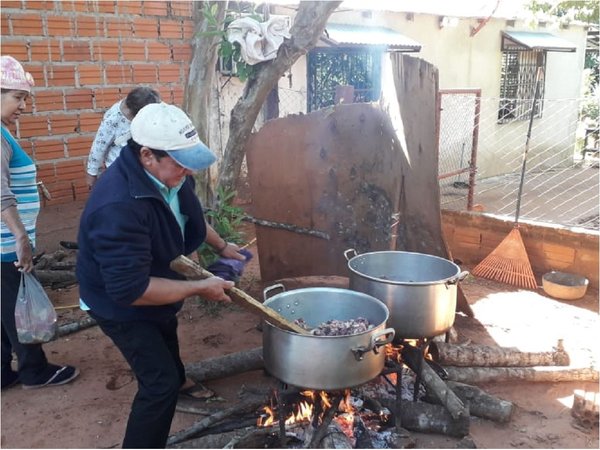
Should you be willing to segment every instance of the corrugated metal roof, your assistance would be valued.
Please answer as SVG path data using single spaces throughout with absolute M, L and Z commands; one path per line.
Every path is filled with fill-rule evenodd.
M 377 0 L 373 1 L 357 0 L 344 0 L 340 8 L 347 8 L 367 10 L 378 10 L 398 12 L 407 12 L 454 17 L 462 17 L 485 18 L 490 16 L 498 18 L 508 18 L 513 19 L 528 15 L 525 6 L 530 0 L 488 0 Z
M 385 45 L 394 50 L 412 52 L 418 52 L 421 48 L 421 44 L 408 37 L 388 28 L 380 27 L 363 26 L 344 24 L 327 24 L 325 31 L 326 40 L 333 44 L 374 45 Z
M 512 31 L 503 31 L 503 49 L 507 49 L 512 47 L 516 49 L 529 50 L 541 50 L 563 52 L 572 52 L 576 51 L 576 46 L 569 41 L 547 32 Z M 509 42 L 506 41 L 508 38 Z

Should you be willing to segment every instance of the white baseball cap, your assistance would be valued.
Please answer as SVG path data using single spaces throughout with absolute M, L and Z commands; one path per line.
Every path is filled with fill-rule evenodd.
M 132 139 L 140 145 L 156 150 L 166 151 L 178 164 L 187 169 L 195 171 L 207 168 L 217 160 L 216 155 L 201 141 L 193 124 L 185 112 L 178 107 L 161 102 L 149 104 L 143 107 L 132 120 L 130 128 Z

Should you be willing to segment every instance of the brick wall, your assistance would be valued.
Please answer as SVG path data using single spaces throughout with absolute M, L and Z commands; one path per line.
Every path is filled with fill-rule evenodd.
M 578 274 L 588 278 L 592 289 L 598 289 L 600 272 L 599 255 L 599 234 L 584 230 L 576 231 L 561 226 L 539 225 L 528 223 L 520 223 L 520 232 L 535 276 L 540 286 L 543 273 L 555 270 Z M 484 259 L 497 247 L 513 228 L 513 221 L 502 220 L 484 215 L 444 210 L 441 215 L 444 234 L 453 257 L 460 260 L 468 266 L 475 266 Z
M 193 33 L 192 4 L 188 1 L 29 1 L 1 1 L 1 54 L 14 56 L 34 77 L 36 85 L 28 102 L 26 111 L 13 131 L 24 149 L 37 163 L 39 180 L 43 181 L 53 197 L 49 204 L 65 203 L 87 197 L 88 191 L 85 181 L 85 166 L 90 147 L 104 112 L 119 99 L 124 98 L 131 89 L 140 85 L 150 85 L 159 91 L 164 101 L 181 106 L 191 53 L 190 39 Z

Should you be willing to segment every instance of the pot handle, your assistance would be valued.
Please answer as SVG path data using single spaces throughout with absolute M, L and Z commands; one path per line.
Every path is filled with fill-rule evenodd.
M 281 289 L 283 293 L 286 290 L 284 285 L 280 283 L 279 283 L 268 287 L 263 290 L 263 301 L 266 301 L 268 297 L 269 296 L 267 294 L 271 291 L 277 289 Z
M 354 249 L 346 249 L 348 250 L 344 251 L 344 255 L 347 261 L 349 261 L 353 257 L 358 256 L 358 254 L 356 250 Z M 348 256 L 352 251 L 354 254 L 354 256 L 350 257 Z
M 469 275 L 469 271 L 463 271 L 454 279 L 447 281 L 446 283 L 447 287 L 449 285 L 454 285 L 463 280 Z
M 395 334 L 395 330 L 392 328 L 388 328 L 375 333 L 371 337 L 370 345 L 367 347 L 362 346 L 351 349 L 353 353 L 356 360 L 359 361 L 363 360 L 365 352 L 373 351 L 375 355 L 379 353 L 379 347 L 384 346 L 393 341 Z M 381 340 L 377 340 L 382 337 L 384 338 Z

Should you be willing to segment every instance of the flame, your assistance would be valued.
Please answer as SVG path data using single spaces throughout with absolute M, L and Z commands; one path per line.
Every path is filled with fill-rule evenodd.
M 308 420 L 312 417 L 313 413 L 313 405 L 306 402 L 307 401 L 302 401 L 299 405 L 299 409 L 296 414 L 292 414 L 287 420 L 286 418 L 285 424 L 288 425 L 298 422 Z
M 357 420 L 361 421 L 367 429 L 376 431 L 380 429 L 380 424 L 388 422 L 389 417 L 383 410 L 375 414 L 369 412 L 365 415 L 359 411 L 360 402 L 351 396 L 351 389 L 346 389 L 333 419 L 337 424 L 339 428 L 348 438 L 353 445 L 356 439 L 354 432 Z M 299 393 L 303 398 L 294 407 L 294 412 L 289 414 L 285 421 L 286 428 L 290 429 L 295 426 L 299 426 L 305 429 L 306 424 L 314 421 L 317 408 L 321 412 L 321 416 L 317 419 L 322 420 L 322 416 L 332 407 L 332 397 L 326 391 L 315 391 L 307 390 Z M 279 425 L 277 406 L 272 405 L 263 407 L 264 414 L 260 416 L 257 422 L 257 427 L 266 427 Z M 395 379 L 396 374 L 392 373 L 388 376 Z
M 312 390 L 300 391 L 300 395 L 306 397 L 306 400 L 301 401 L 294 407 L 294 411 L 285 419 L 285 424 L 290 425 L 301 422 L 307 422 L 313 420 L 314 410 L 314 404 L 317 398 L 317 392 Z M 265 412 L 257 419 L 257 427 L 265 427 L 274 425 L 280 422 L 276 418 L 276 414 L 274 408 L 270 406 L 265 406 L 261 409 Z M 354 410 L 349 401 L 351 391 L 346 389 L 344 398 L 340 405 L 340 409 L 345 412 L 353 414 Z M 324 391 L 319 391 L 318 394 L 322 406 L 321 410 L 325 411 L 332 406 L 329 395 Z
M 326 392 L 322 391 L 320 392 L 320 396 L 322 407 L 322 409 L 325 410 L 331 407 L 331 403 L 329 397 Z
M 295 411 L 290 414 L 285 420 L 284 424 L 289 425 L 310 420 L 313 415 L 313 405 L 308 403 L 307 401 L 303 401 L 296 405 Z M 275 418 L 275 411 L 270 406 L 263 406 L 264 415 L 259 416 L 257 423 L 257 427 L 266 427 L 277 424 L 279 422 Z

